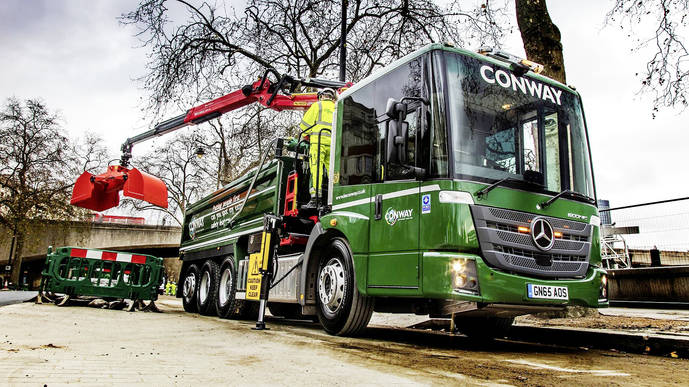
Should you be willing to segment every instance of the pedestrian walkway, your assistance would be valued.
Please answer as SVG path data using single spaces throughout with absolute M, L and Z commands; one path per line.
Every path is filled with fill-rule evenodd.
M 646 318 L 664 320 L 685 321 L 689 321 L 689 310 L 661 309 L 652 309 L 630 308 L 611 307 L 609 308 L 598 309 L 600 313 L 607 316 L 629 317 Z
M 3 306 L 19 303 L 27 301 L 37 296 L 37 291 L 2 291 L 0 294 L 0 307 Z

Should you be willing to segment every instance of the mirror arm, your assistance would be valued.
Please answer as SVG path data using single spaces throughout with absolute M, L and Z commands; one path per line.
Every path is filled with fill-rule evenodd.
M 424 105 L 429 106 L 430 106 L 430 102 L 427 98 L 421 97 L 404 97 L 399 101 L 402 103 L 406 101 L 419 101 L 423 103 Z

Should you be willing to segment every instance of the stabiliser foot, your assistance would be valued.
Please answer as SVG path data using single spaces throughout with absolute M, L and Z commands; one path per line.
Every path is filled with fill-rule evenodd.
M 257 322 L 255 327 L 251 328 L 253 330 L 270 330 L 270 328 L 267 328 L 265 322 L 261 321 L 259 322 Z

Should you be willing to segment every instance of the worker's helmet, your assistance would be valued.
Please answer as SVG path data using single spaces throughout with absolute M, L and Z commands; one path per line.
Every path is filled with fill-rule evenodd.
M 335 90 L 331 88 L 325 88 L 318 91 L 318 98 L 321 99 L 325 98 L 328 99 L 333 100 L 333 101 L 337 99 L 337 94 Z

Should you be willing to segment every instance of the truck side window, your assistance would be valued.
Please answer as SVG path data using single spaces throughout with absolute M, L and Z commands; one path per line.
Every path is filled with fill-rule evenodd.
M 408 136 L 407 143 L 406 166 L 416 166 L 416 139 L 419 127 L 419 115 L 422 109 L 416 109 L 415 106 L 410 104 L 406 119 L 405 120 L 408 124 Z M 407 167 L 399 165 L 388 165 L 385 169 L 386 175 L 384 180 L 395 180 L 412 179 L 414 178 L 413 171 Z M 385 148 L 381 148 L 381 154 L 384 154 L 383 149 Z M 383 140 L 383 144 L 388 143 Z M 381 131 L 382 134 L 385 131 Z
M 386 123 L 389 119 L 385 114 L 388 99 L 392 98 L 398 101 L 405 97 L 417 97 L 421 96 L 423 81 L 422 71 L 424 58 L 417 58 L 397 68 L 375 82 L 375 105 L 379 112 L 378 149 L 379 155 L 377 167 L 378 177 L 376 181 L 410 179 L 413 175 L 410 169 L 400 165 L 383 165 L 382 158 L 386 152 L 385 147 L 387 143 Z M 407 115 L 405 120 L 408 124 L 407 159 L 405 165 L 416 166 L 416 137 L 420 120 L 417 102 L 408 102 Z
M 374 181 L 374 159 L 378 158 L 376 143 L 377 122 L 375 109 L 370 106 L 370 87 L 367 87 L 348 97 L 344 101 L 341 148 L 340 184 L 345 185 L 368 184 Z
M 383 160 L 385 154 L 386 122 L 389 118 L 385 114 L 389 97 L 400 101 L 404 96 L 421 96 L 422 80 L 422 58 L 416 58 L 356 91 L 346 98 L 343 102 L 340 179 L 340 185 L 351 185 L 381 182 L 385 179 L 402 179 L 408 177 L 389 171 Z M 407 118 L 409 126 L 408 164 L 415 165 L 415 143 L 419 120 L 416 106 L 410 103 Z
M 427 74 L 428 80 L 431 90 L 430 100 L 431 104 L 428 125 L 428 135 L 430 144 L 430 166 L 429 177 L 448 177 L 448 171 L 449 162 L 448 153 L 448 144 L 446 116 L 444 89 L 444 83 L 441 75 L 444 71 L 443 60 L 439 53 L 435 53 L 431 56 L 430 60 L 433 71 Z

